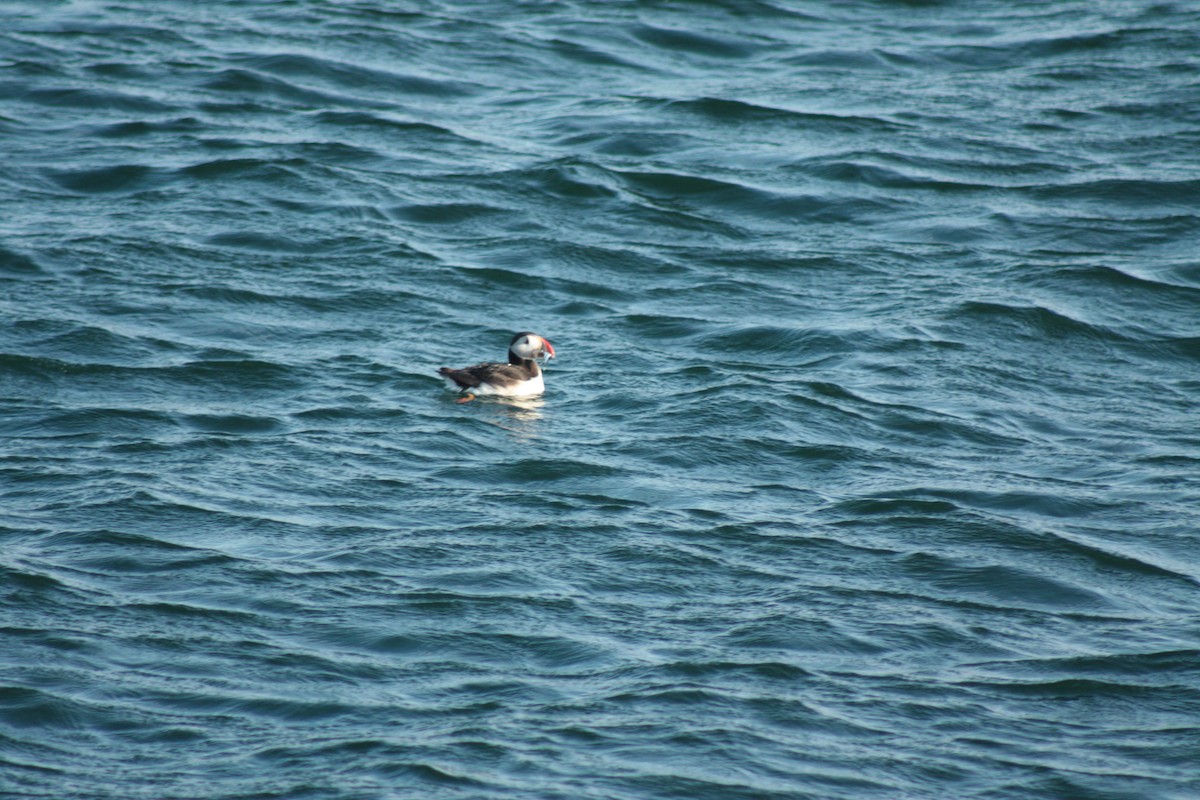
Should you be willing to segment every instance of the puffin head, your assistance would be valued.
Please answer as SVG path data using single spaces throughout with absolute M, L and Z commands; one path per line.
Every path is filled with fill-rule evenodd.
M 509 347 L 511 353 L 522 359 L 541 360 L 547 361 L 555 356 L 554 348 L 548 340 L 532 332 L 521 332 L 514 335 Z

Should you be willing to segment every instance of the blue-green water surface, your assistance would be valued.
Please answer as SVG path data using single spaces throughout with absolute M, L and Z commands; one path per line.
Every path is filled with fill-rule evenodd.
M 392 799 L 685 800 L 1196 800 L 1200 781 L 1200 6 L 1127 0 L 499 2 L 348 0 L 2 0 L 0 33 L 0 797 L 144 800 Z M 434 370 L 499 358 L 514 330 L 539 331 L 558 349 L 541 399 L 457 404 Z

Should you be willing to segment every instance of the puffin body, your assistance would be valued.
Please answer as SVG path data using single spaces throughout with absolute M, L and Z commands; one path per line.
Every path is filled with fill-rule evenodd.
M 459 402 L 466 402 L 478 395 L 492 395 L 514 397 L 527 397 L 541 394 L 544 390 L 543 374 L 537 359 L 550 360 L 555 354 L 552 344 L 539 335 L 529 332 L 521 332 L 514 335 L 509 346 L 507 363 L 483 363 L 459 369 L 443 367 L 437 371 L 465 395 Z

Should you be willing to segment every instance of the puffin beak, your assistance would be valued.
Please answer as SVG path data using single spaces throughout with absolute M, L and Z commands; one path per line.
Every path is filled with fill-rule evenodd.
M 551 343 L 542 337 L 543 349 L 543 353 L 547 361 L 555 357 L 555 352 Z

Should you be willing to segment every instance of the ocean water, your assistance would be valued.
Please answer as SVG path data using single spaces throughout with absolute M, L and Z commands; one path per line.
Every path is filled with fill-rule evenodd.
M 1127 0 L 500 2 L 345 0 L 2 0 L 0 25 L 0 797 L 140 799 L 397 798 L 1195 800 L 1200 787 L 1200 6 Z M 514 330 L 541 332 L 557 347 L 542 398 L 457 404 L 434 370 L 499 358 Z

